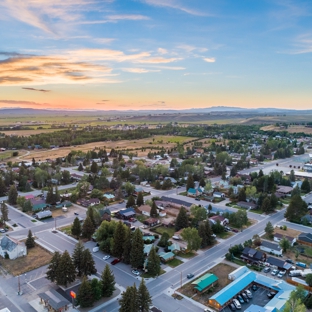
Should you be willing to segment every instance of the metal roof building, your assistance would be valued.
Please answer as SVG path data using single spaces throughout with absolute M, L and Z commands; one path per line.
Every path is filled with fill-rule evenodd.
M 217 310 L 221 310 L 221 308 L 231 301 L 233 297 L 250 285 L 256 278 L 256 273 L 251 271 L 248 271 L 241 276 L 237 278 L 231 283 L 225 287 L 220 291 L 209 299 L 209 304 Z
M 192 285 L 195 285 L 194 290 L 197 290 L 198 292 L 202 292 L 206 290 L 214 284 L 219 278 L 215 275 L 211 273 L 208 273 L 206 274 L 192 282 Z

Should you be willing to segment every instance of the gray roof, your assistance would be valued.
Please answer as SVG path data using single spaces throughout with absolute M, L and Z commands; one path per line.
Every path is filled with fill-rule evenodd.
M 14 250 L 16 248 L 17 244 L 17 243 L 12 240 L 8 237 L 7 236 L 3 236 L 1 240 L 0 247 L 1 245 L 2 250 L 6 250 L 10 252 Z
M 275 250 L 280 251 L 281 249 L 281 248 L 278 244 L 271 242 L 263 240 L 261 243 L 262 246 L 269 248 L 273 250 Z
M 48 303 L 53 309 L 57 310 L 66 306 L 70 304 L 70 302 L 62 296 L 55 290 L 54 289 L 50 289 L 44 293 L 39 293 L 38 296 L 44 300 L 49 302 Z
M 298 239 L 302 241 L 309 242 L 307 243 L 312 243 L 312 234 L 310 233 L 301 233 L 300 235 L 299 233 Z

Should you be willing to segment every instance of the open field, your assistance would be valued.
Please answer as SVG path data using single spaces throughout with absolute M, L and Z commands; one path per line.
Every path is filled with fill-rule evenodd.
M 55 129 L 45 128 L 45 129 L 27 130 L 18 130 L 2 131 L 5 135 L 14 136 L 25 136 L 27 137 L 33 135 L 44 133 L 49 133 L 59 131 L 65 130 L 63 129 Z
M 0 258 L 0 263 L 4 268 L 7 271 L 11 274 L 15 276 L 22 274 L 40 267 L 47 264 L 51 261 L 52 256 L 49 252 L 37 245 L 34 248 L 28 249 L 26 257 L 21 257 L 14 260 Z
M 48 158 L 54 159 L 58 157 L 62 157 L 68 155 L 69 152 L 73 150 L 79 150 L 85 152 L 91 150 L 100 148 L 109 150 L 113 148 L 116 149 L 131 149 L 140 148 L 137 151 L 139 156 L 143 156 L 147 155 L 151 147 L 163 147 L 167 150 L 172 148 L 176 146 L 176 141 L 181 143 L 195 138 L 186 137 L 170 136 L 153 136 L 155 137 L 131 141 L 127 140 L 123 140 L 116 142 L 109 141 L 103 142 L 97 142 L 74 146 L 51 149 L 45 150 L 46 149 L 35 150 L 31 150 L 28 155 L 20 158 L 22 160 L 31 161 L 34 156 L 36 161 L 40 160 L 44 160 Z M 23 155 L 27 151 L 19 151 L 20 155 Z M 141 147 L 146 148 L 146 151 L 142 152 Z M 164 143 L 158 143 L 162 141 Z
M 300 133 L 302 132 L 306 134 L 312 134 L 312 128 L 303 126 L 289 126 L 287 129 L 274 126 L 275 125 L 270 125 L 268 126 L 262 127 L 261 130 L 268 131 L 285 131 L 285 130 L 290 133 Z

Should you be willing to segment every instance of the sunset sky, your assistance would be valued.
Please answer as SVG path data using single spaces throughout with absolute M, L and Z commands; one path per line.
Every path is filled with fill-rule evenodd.
M 151 109 L 181 109 L 217 106 L 262 107 L 271 107 L 297 109 L 312 109 L 312 1 L 292 0 L 105 0 L 0 0 L 0 107 L 24 107 L 58 109 L 134 110 Z

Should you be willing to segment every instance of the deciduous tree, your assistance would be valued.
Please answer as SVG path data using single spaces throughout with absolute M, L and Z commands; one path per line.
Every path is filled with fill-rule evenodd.
M 187 249 L 190 251 L 196 251 L 200 248 L 202 239 L 199 235 L 197 229 L 188 227 L 189 228 L 185 228 L 181 234 L 182 238 L 187 242 Z
M 286 237 L 284 237 L 280 240 L 279 244 L 282 249 L 284 253 L 291 247 L 291 245 L 289 241 Z
M 1 217 L 3 221 L 7 221 L 9 220 L 8 217 L 8 211 L 9 213 L 7 205 L 3 202 L 1 204 L 1 215 L 2 215 Z

